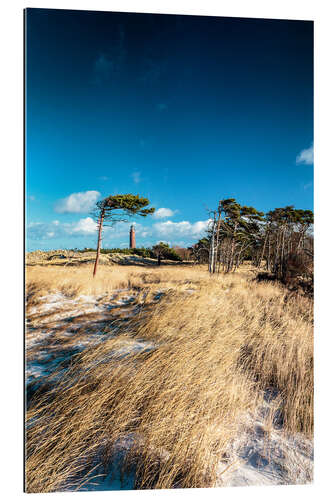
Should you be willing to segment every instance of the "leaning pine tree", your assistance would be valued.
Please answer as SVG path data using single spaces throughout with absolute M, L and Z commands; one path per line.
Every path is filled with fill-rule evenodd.
M 128 194 L 124 194 L 122 195 L 118 195 L 110 196 L 101 201 L 97 202 L 94 213 L 93 214 L 98 224 L 98 234 L 96 258 L 93 272 L 93 276 L 96 275 L 100 252 L 102 234 L 103 224 L 113 225 L 118 222 L 127 222 L 129 218 L 137 215 L 145 217 L 150 214 L 154 213 L 155 208 L 146 208 L 150 203 L 147 198 L 143 198 L 138 195 Z

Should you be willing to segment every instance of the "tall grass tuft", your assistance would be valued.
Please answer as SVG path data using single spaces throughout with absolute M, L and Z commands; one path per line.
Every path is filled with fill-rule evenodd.
M 124 324 L 116 336 L 75 356 L 75 360 L 57 386 L 32 401 L 28 413 L 26 479 L 28 492 L 46 492 L 85 487 L 94 474 L 106 473 L 120 452 L 124 471 L 134 471 L 136 488 L 210 487 L 215 485 L 219 460 L 227 452 L 230 441 L 236 437 L 240 418 L 259 404 L 265 389 L 275 388 L 281 397 L 281 419 L 286 430 L 311 436 L 313 431 L 312 316 L 312 301 L 303 297 L 288 299 L 287 292 L 280 285 L 250 281 L 245 273 L 209 278 L 202 269 L 164 269 L 148 274 L 138 270 L 121 270 L 118 275 L 113 268 L 91 284 L 82 270 L 58 270 L 46 288 L 48 292 L 60 287 L 72 289 L 73 282 L 81 292 L 96 294 L 126 285 L 155 289 L 164 287 L 165 293 L 159 303 L 146 309 Z M 53 270 L 46 271 L 37 278 L 46 282 Z M 135 349 L 139 342 L 144 349 Z

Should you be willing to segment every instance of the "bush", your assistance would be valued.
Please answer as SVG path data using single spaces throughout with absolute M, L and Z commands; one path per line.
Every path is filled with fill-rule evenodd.
M 155 258 L 155 254 L 150 248 L 146 248 L 142 247 L 141 248 L 137 248 L 133 249 L 129 248 L 113 248 L 109 249 L 105 248 L 100 250 L 101 254 L 112 254 L 133 255 L 137 255 L 146 258 Z M 83 248 L 85 249 L 75 250 L 80 253 L 91 252 L 96 252 L 96 249 L 90 248 Z
M 165 259 L 170 260 L 177 261 L 181 262 L 183 260 L 177 252 L 166 243 L 162 242 L 160 242 L 152 248 L 155 258 L 158 258 L 159 264 L 161 260 L 161 259 Z
M 284 259 L 282 265 L 282 281 L 285 283 L 290 284 L 294 282 L 301 277 L 308 279 L 313 279 L 313 263 L 312 258 L 308 256 L 304 253 L 289 253 Z
M 157 257 L 156 251 L 152 248 L 141 247 L 132 249 L 130 248 L 113 248 L 109 249 L 105 248 L 100 250 L 101 254 L 113 254 L 132 255 L 136 255 L 145 258 L 151 258 L 156 259 Z M 154 249 L 161 244 L 161 255 L 163 259 L 171 260 L 176 261 L 183 261 L 182 257 L 178 254 L 176 250 L 163 243 L 155 246 Z M 80 253 L 91 252 L 96 252 L 96 249 L 90 248 L 83 248 L 85 249 L 75 250 Z

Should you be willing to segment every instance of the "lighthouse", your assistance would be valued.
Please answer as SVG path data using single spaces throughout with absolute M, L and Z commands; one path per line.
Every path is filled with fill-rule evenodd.
M 130 247 L 131 249 L 135 249 L 136 248 L 135 231 L 134 225 L 131 225 L 130 230 Z

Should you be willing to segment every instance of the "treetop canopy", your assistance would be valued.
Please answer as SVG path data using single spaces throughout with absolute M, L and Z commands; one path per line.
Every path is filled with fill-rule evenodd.
M 313 224 L 314 220 L 313 212 L 310 210 L 296 209 L 291 205 L 281 208 L 277 208 L 268 212 L 267 217 L 268 221 L 272 222 L 283 223 L 283 222 L 288 223 L 299 223 L 306 226 Z
M 131 194 L 124 194 L 122 195 L 112 195 L 96 203 L 98 209 L 103 212 L 105 216 L 112 216 L 113 211 L 119 210 L 129 215 L 135 215 L 146 216 L 155 212 L 155 208 L 146 208 L 149 204 L 149 200 L 146 198 Z

